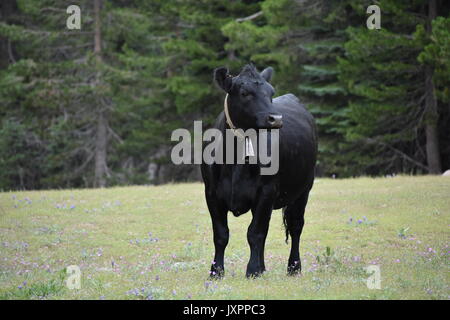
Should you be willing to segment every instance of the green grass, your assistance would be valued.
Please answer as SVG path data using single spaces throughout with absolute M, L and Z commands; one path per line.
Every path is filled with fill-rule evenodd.
M 226 275 L 223 280 L 210 282 L 207 277 L 213 253 L 211 224 L 203 193 L 203 185 L 199 183 L 79 190 L 12 192 L 0 193 L 0 299 L 277 299 L 450 299 L 449 253 L 450 199 L 450 179 L 443 177 L 412 177 L 398 176 L 394 178 L 362 178 L 341 180 L 317 179 L 310 197 L 301 244 L 303 271 L 302 276 L 286 277 L 286 265 L 290 247 L 284 243 L 284 234 L 280 210 L 273 213 L 266 248 L 266 266 L 268 270 L 261 278 L 250 280 L 245 279 L 245 270 L 249 255 L 246 233 L 251 217 L 250 213 L 237 218 L 231 215 L 229 220 L 231 237 L 226 253 Z M 365 268 L 373 263 L 381 267 L 381 290 L 367 289 Z M 80 290 L 69 290 L 64 283 L 69 276 L 65 271 L 70 264 L 79 266 L 82 273 Z

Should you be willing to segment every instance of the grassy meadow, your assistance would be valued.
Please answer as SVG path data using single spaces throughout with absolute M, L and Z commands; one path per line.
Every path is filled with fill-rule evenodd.
M 294 277 L 285 276 L 290 245 L 285 244 L 280 210 L 274 211 L 266 246 L 266 266 L 268 270 L 262 277 L 250 280 L 245 278 L 245 270 L 249 255 L 246 233 L 251 217 L 250 212 L 238 218 L 229 215 L 230 235 L 225 259 L 226 276 L 221 281 L 209 281 L 208 274 L 214 251 L 210 218 L 203 195 L 203 185 L 199 183 L 177 184 L 158 186 L 136 186 L 101 189 L 6 192 L 0 193 L 0 299 L 446 299 L 450 299 L 449 241 L 450 237 L 450 178 L 435 176 L 397 176 L 393 178 L 317 179 L 309 200 L 301 243 L 302 275 Z M 80 266 L 81 274 L 81 288 L 70 290 L 66 285 L 66 268 L 72 265 Z M 368 277 L 365 268 L 371 265 L 380 266 L 381 289 L 369 289 L 365 283 Z

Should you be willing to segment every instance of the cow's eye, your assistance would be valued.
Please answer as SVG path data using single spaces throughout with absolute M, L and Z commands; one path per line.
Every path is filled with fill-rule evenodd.
M 242 96 L 245 97 L 249 96 L 251 94 L 246 90 L 242 90 L 241 93 Z

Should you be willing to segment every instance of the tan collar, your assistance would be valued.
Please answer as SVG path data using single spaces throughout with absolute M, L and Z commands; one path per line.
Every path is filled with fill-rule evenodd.
M 228 107 L 228 94 L 227 94 L 224 101 L 224 110 L 226 121 L 228 125 L 232 131 L 234 135 L 242 139 L 244 139 L 245 143 L 244 144 L 244 154 L 243 152 L 244 159 L 249 156 L 253 156 L 255 155 L 251 139 L 247 136 L 245 136 L 239 131 L 237 129 L 232 122 L 229 114 Z
M 241 138 L 245 138 L 244 137 L 240 132 L 235 129 L 237 129 L 232 122 L 229 114 L 228 107 L 228 94 L 227 92 L 224 102 L 224 108 L 225 118 L 227 123 L 235 136 L 237 136 Z

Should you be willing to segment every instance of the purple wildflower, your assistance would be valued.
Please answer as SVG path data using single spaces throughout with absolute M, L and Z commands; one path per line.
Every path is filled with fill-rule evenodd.
M 211 284 L 212 283 L 208 281 L 207 280 L 204 284 L 206 290 L 208 290 L 208 289 Z

